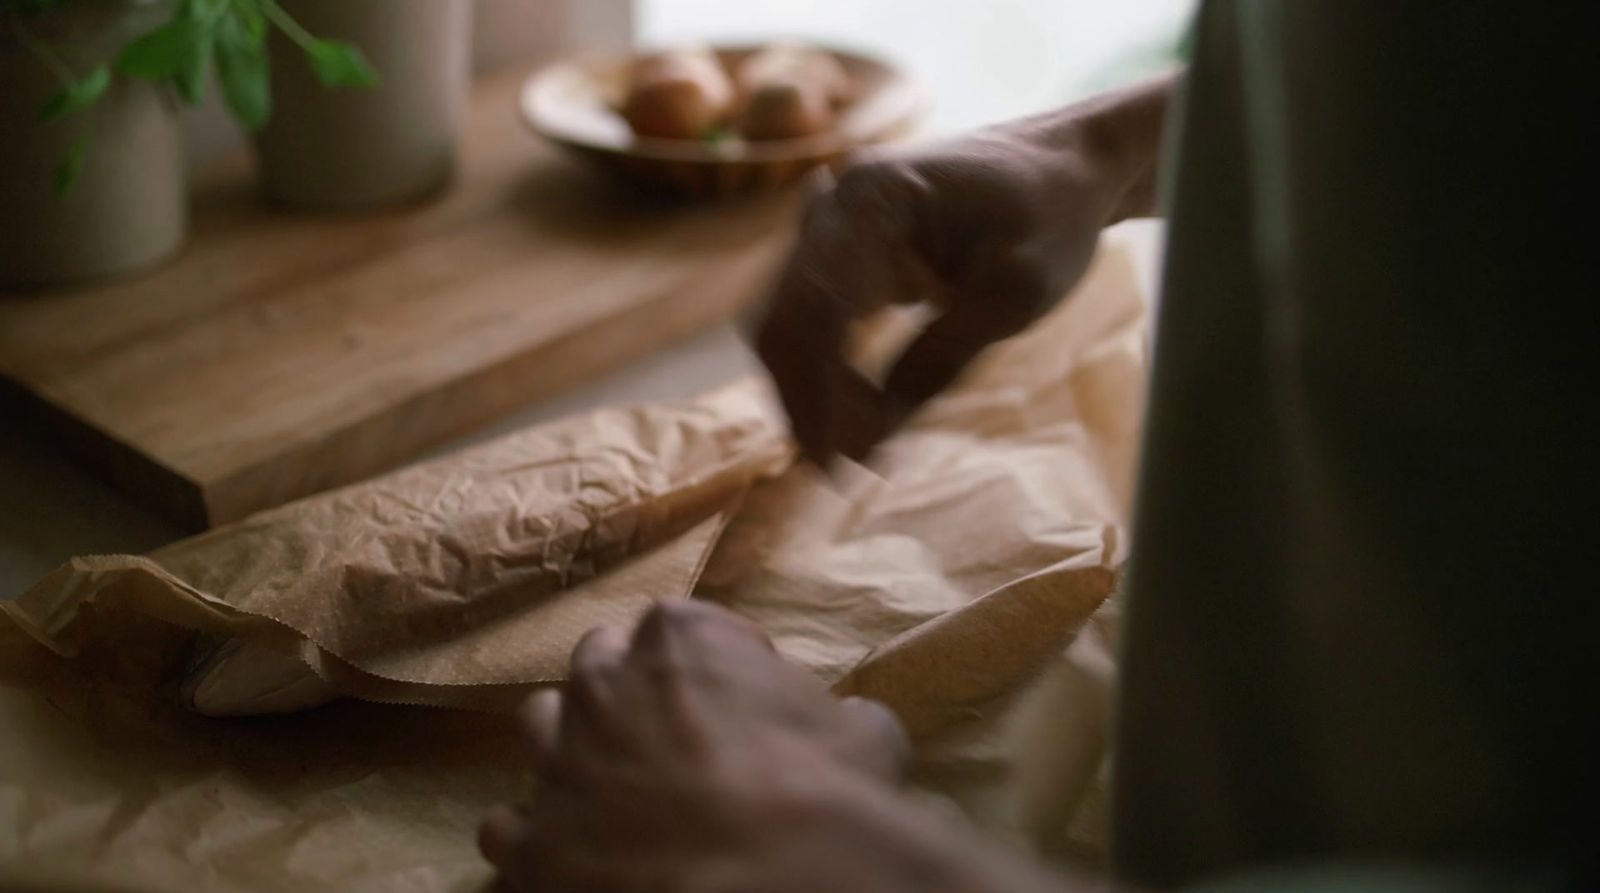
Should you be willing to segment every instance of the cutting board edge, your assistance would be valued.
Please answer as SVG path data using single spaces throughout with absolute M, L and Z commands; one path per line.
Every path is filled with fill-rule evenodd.
M 156 513 L 191 531 L 207 527 L 207 509 L 202 485 L 192 477 L 134 448 L 89 420 L 72 414 L 35 391 L 7 376 L 0 375 L 0 407 L 10 407 L 36 421 L 45 431 L 50 442 L 73 460 L 74 465 Z

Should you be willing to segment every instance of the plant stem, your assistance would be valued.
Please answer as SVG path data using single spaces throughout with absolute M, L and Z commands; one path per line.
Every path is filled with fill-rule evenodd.
M 274 0 L 261 0 L 261 9 L 268 20 L 276 26 L 300 47 L 309 52 L 316 43 L 316 38 L 297 22 Z
M 35 36 L 23 23 L 21 15 L 15 7 L 10 7 L 8 11 L 13 31 L 25 48 L 43 62 L 64 88 L 73 86 L 77 82 L 77 77 L 68 65 L 46 44 Z
M 219 3 L 213 8 L 208 16 L 201 20 L 204 25 L 210 27 L 223 18 L 234 4 L 232 3 Z

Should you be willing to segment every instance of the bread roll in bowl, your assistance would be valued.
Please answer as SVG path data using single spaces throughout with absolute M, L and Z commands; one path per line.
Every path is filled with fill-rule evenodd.
M 738 122 L 740 132 L 747 139 L 756 141 L 801 138 L 819 134 L 832 127 L 835 119 L 832 103 L 824 89 L 814 81 L 796 76 L 786 76 L 761 84 L 747 100 Z
M 637 136 L 669 139 L 700 139 L 726 122 L 734 110 L 736 95 L 733 83 L 716 58 L 709 50 L 680 50 L 665 52 L 642 59 L 634 66 L 631 85 L 621 110 L 622 115 Z
M 769 84 L 801 82 L 820 92 L 829 104 L 837 106 L 852 98 L 852 83 L 844 67 L 834 55 L 824 50 L 793 44 L 773 44 L 748 56 L 739 65 L 734 77 L 742 102 L 748 104 L 761 89 Z

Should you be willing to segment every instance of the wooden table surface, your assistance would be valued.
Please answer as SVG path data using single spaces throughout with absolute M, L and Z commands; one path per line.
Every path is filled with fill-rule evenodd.
M 214 524 L 394 467 L 449 438 L 726 320 L 759 291 L 788 236 L 796 205 L 791 194 L 697 206 L 643 198 L 579 166 L 523 130 L 513 102 L 522 77 L 508 74 L 478 86 L 464 139 L 460 176 L 448 192 L 423 206 L 360 215 L 316 216 L 262 208 L 255 197 L 247 158 L 235 159 L 197 185 L 193 238 L 178 260 L 149 275 L 78 290 L 0 296 L 0 374 L 29 406 L 41 409 L 57 442 L 97 474 L 187 528 Z

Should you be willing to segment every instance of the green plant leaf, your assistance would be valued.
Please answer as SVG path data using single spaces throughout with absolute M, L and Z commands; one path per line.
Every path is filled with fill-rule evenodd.
M 243 22 L 230 20 L 220 29 L 216 49 L 217 70 L 225 99 L 236 118 L 250 130 L 259 130 L 271 115 L 271 90 L 265 42 Z
M 259 6 L 252 2 L 242 2 L 234 4 L 232 21 L 241 23 L 250 37 L 258 41 L 264 42 L 267 38 L 269 31 L 269 21 Z
M 200 19 L 206 19 L 219 14 L 230 0 L 184 0 L 177 17 L 190 17 Z
M 213 54 L 214 36 L 212 30 L 201 28 L 192 43 L 187 46 L 174 78 L 177 87 L 181 95 L 192 105 L 198 104 L 204 96 L 206 77 Z
M 192 107 L 205 95 L 206 67 L 211 60 L 211 45 L 213 38 L 212 22 L 178 17 L 129 44 L 117 58 L 117 70 L 123 74 L 148 80 L 170 80 Z
M 152 31 L 125 47 L 117 60 L 117 69 L 125 75 L 150 80 L 172 80 L 184 98 L 192 104 L 198 102 L 203 93 L 205 75 L 213 44 L 213 30 L 210 22 L 186 18 L 177 18 Z
M 76 186 L 81 176 L 89 145 L 89 138 L 86 133 L 75 140 L 61 163 L 55 168 L 54 179 L 55 193 L 58 199 L 67 197 Z
M 327 39 L 317 39 L 305 46 L 308 57 L 318 78 L 325 87 L 350 86 L 369 88 L 377 86 L 380 78 L 358 47 L 346 42 Z
M 82 111 L 104 95 L 110 84 L 111 78 L 109 67 L 103 64 L 93 69 L 90 73 L 74 83 L 64 88 L 49 99 L 40 110 L 39 117 L 41 121 L 47 122 Z
M 194 39 L 195 23 L 188 20 L 176 20 L 168 23 L 146 34 L 125 47 L 119 55 L 116 63 L 118 71 L 128 76 L 152 80 L 161 80 L 176 76 L 187 49 Z

